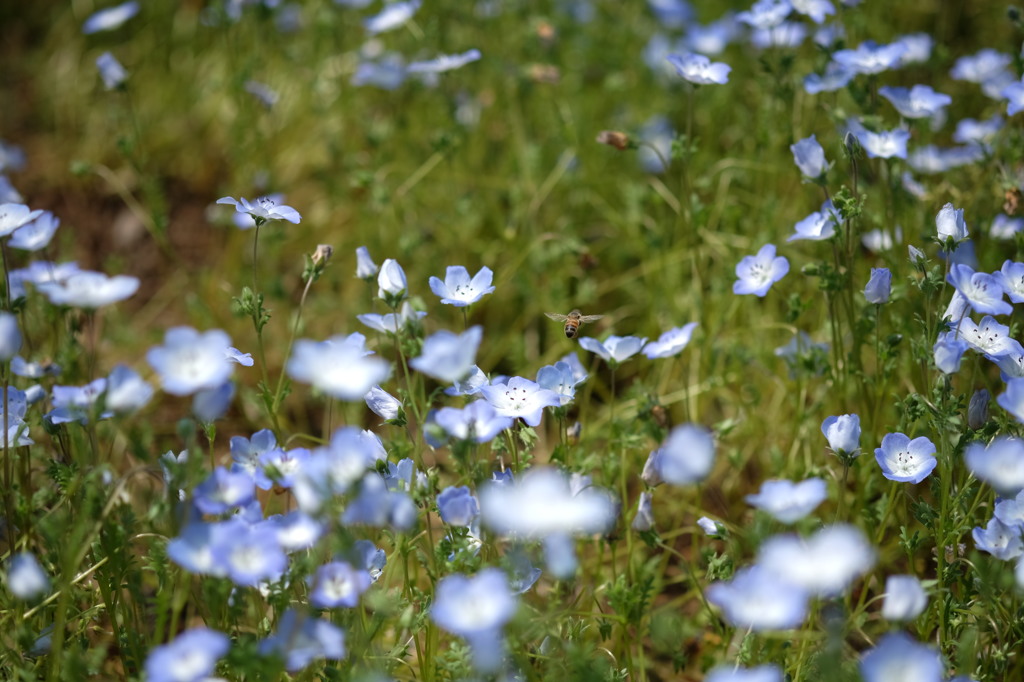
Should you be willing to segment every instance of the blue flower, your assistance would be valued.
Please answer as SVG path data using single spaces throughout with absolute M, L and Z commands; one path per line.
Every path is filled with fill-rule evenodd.
M 986 47 L 973 55 L 959 57 L 950 72 L 950 76 L 955 79 L 981 84 L 998 78 L 1007 71 L 1012 61 L 1011 56 Z
M 578 342 L 582 348 L 598 355 L 607 362 L 617 364 L 622 362 L 641 351 L 647 341 L 645 337 L 609 335 L 603 342 L 591 337 L 581 337 Z
M 541 388 L 553 391 L 559 395 L 561 406 L 569 404 L 574 398 L 576 386 L 584 380 L 576 376 L 571 365 L 564 361 L 559 361 L 554 364 L 539 368 L 537 376 L 537 383 Z
M 855 49 L 846 49 L 835 52 L 832 57 L 835 62 L 850 69 L 859 74 L 876 74 L 901 65 L 901 60 L 908 47 L 898 41 L 888 45 L 878 45 L 872 41 L 865 41 Z
M 128 73 L 112 53 L 108 52 L 104 52 L 96 58 L 96 65 L 106 90 L 112 90 L 121 87 L 127 79 Z
M 854 457 L 860 454 L 860 442 L 861 430 L 858 414 L 846 414 L 844 415 L 826 417 L 821 426 L 821 431 L 828 441 L 830 449 L 841 457 Z
M 86 424 L 93 418 L 106 419 L 113 415 L 112 411 L 95 412 L 100 403 L 100 399 L 106 391 L 108 381 L 104 378 L 95 380 L 86 386 L 53 386 L 52 401 L 54 409 L 44 417 L 53 424 L 59 424 L 71 422 Z
M 674 428 L 660 448 L 650 453 L 649 464 L 645 465 L 645 472 L 650 468 L 649 473 L 652 481 L 664 481 L 674 485 L 685 485 L 701 481 L 709 475 L 715 461 L 715 447 L 713 434 L 704 427 L 693 424 L 684 424 Z
M 1007 295 L 1013 303 L 1020 303 L 1024 302 L 1024 263 L 1016 262 L 1009 260 L 1005 260 L 999 272 L 992 273 L 1002 287 Z
M 826 16 L 835 14 L 835 8 L 829 0 L 796 0 L 792 2 L 793 9 L 798 13 L 807 16 L 816 24 L 822 24 L 825 20 Z
M 102 307 L 131 297 L 138 289 L 140 282 L 138 278 L 126 275 L 109 277 L 102 273 L 87 271 L 79 271 L 60 281 L 37 283 L 37 287 L 49 300 L 52 304 L 91 309 Z
M 138 2 L 132 0 L 122 4 L 95 12 L 84 23 L 82 27 L 83 34 L 88 35 L 99 32 L 117 29 L 139 12 L 140 7 Z
M 690 322 L 678 328 L 674 328 L 662 333 L 656 341 L 648 342 L 643 348 L 644 355 L 650 359 L 671 357 L 679 354 L 690 342 L 694 329 L 698 326 L 698 322 Z
M 553 391 L 543 388 L 537 383 L 521 377 L 512 377 L 505 382 L 488 385 L 481 388 L 484 397 L 494 408 L 497 415 L 513 418 L 522 418 L 529 426 L 536 427 L 540 422 L 544 407 L 556 407 L 561 405 L 561 396 Z
M 33 600 L 41 596 L 50 589 L 50 581 L 45 571 L 31 552 L 21 552 L 11 556 L 7 563 L 6 569 L 6 583 L 8 588 L 15 597 L 22 600 Z
M 437 498 L 437 507 L 442 520 L 447 524 L 459 527 L 468 527 L 479 514 L 479 505 L 476 497 L 472 495 L 467 486 L 449 486 L 440 492 Z
M 705 682 L 783 682 L 783 675 L 781 669 L 774 665 L 769 664 L 750 668 L 743 668 L 736 665 L 723 665 L 710 670 L 705 678 Z
M 919 580 L 914 575 L 889 575 L 886 580 L 884 599 L 881 614 L 884 619 L 891 621 L 911 621 L 921 614 L 926 606 L 928 598 Z
M 969 444 L 964 451 L 964 459 L 968 469 L 975 477 L 989 484 L 1001 495 L 1007 497 L 1015 497 L 1024 487 L 1024 440 L 1007 436 L 998 436 L 989 443 L 975 442 Z
M 692 83 L 699 84 L 723 84 L 728 82 L 728 75 L 731 70 L 729 65 L 718 62 L 711 62 L 709 58 L 702 55 L 685 52 L 687 53 L 672 54 L 668 55 L 667 60 L 676 70 L 679 76 Z
M 804 589 L 780 579 L 757 565 L 736 572 L 731 581 L 714 583 L 707 588 L 706 595 L 708 602 L 722 609 L 725 620 L 734 627 L 756 631 L 793 629 L 799 627 L 806 618 L 809 595 Z
M 397 307 L 397 302 L 406 298 L 408 286 L 404 270 L 396 260 L 388 258 L 384 261 L 378 273 L 378 297 L 388 302 L 392 308 Z
M 217 388 L 230 378 L 234 366 L 225 359 L 230 343 L 229 335 L 219 329 L 201 333 L 189 327 L 176 327 L 166 331 L 163 345 L 150 348 L 146 356 L 148 362 L 158 374 L 164 391 L 176 395 L 188 395 L 197 391 Z
M 461 440 L 471 439 L 479 443 L 488 442 L 504 430 L 511 427 L 515 421 L 512 417 L 500 415 L 492 405 L 485 400 L 478 400 L 461 409 L 449 407 L 442 408 L 435 413 L 434 421 L 452 437 Z
M 1011 378 L 1006 383 L 1007 390 L 996 398 L 998 404 L 1002 407 L 1020 423 L 1024 423 L 1024 378 Z
M 231 472 L 223 467 L 217 466 L 207 479 L 198 485 L 194 491 L 194 504 L 199 511 L 205 514 L 222 514 L 231 510 L 248 504 L 255 496 L 254 482 L 252 476 L 243 472 Z
M 477 351 L 482 339 L 483 328 L 479 326 L 474 326 L 459 335 L 445 330 L 440 331 L 425 339 L 420 356 L 410 360 L 409 365 L 418 371 L 440 381 L 450 383 L 465 379 L 470 373 L 474 365 Z
M 366 475 L 362 480 L 358 496 L 346 507 L 341 521 L 346 524 L 363 524 L 379 527 L 391 526 L 399 530 L 410 529 L 416 522 L 417 510 L 411 499 L 403 491 L 389 491 L 383 478 L 375 472 Z
M 825 527 L 807 538 L 791 534 L 774 536 L 763 543 L 758 554 L 757 563 L 774 576 L 777 582 L 793 584 L 817 596 L 834 596 L 843 592 L 856 577 L 868 571 L 875 563 L 875 551 L 861 530 L 852 525 L 838 524 Z
M 482 267 L 477 274 L 470 279 L 467 269 L 463 266 L 449 266 L 446 271 L 446 276 L 443 282 L 437 277 L 430 277 L 429 284 L 433 293 L 441 298 L 441 303 L 461 307 L 467 306 L 478 301 L 485 295 L 493 292 L 496 288 L 491 285 L 493 274 L 489 267 Z
M 654 517 L 653 512 L 652 493 L 645 491 L 640 493 L 637 505 L 637 511 L 631 523 L 631 529 L 642 532 L 651 530 L 654 526 Z
M 889 101 L 903 117 L 908 119 L 929 118 L 941 114 L 946 106 L 952 103 L 952 98 L 942 93 L 935 92 L 929 85 L 916 85 L 909 89 L 900 87 L 882 86 L 877 93 Z
M 351 564 L 343 561 L 333 561 L 318 568 L 314 576 L 307 579 L 311 586 L 309 598 L 312 605 L 318 608 L 333 608 L 340 607 L 353 608 L 358 605 L 360 596 L 369 588 L 372 582 L 370 575 L 366 570 L 354 568 Z
M 345 337 L 334 337 L 323 342 L 301 339 L 295 343 L 293 352 L 286 365 L 287 373 L 296 380 L 310 385 L 333 398 L 349 401 L 361 400 L 372 387 L 386 380 L 391 375 L 391 365 L 379 357 L 370 357 L 372 352 L 365 349 L 365 337 L 357 332 Z
M 796 164 L 803 175 L 810 180 L 819 180 L 830 167 L 825 157 L 824 151 L 821 145 L 816 139 L 815 134 L 809 137 L 802 139 L 790 146 Z
M 288 609 L 281 617 L 278 625 L 277 632 L 260 642 L 259 650 L 262 655 L 272 654 L 280 657 L 284 660 L 286 670 L 293 673 L 298 671 L 318 659 L 341 660 L 346 656 L 344 632 L 337 626 L 330 622 L 304 614 L 300 615 L 295 609 Z
M 421 0 L 409 0 L 405 2 L 393 2 L 384 6 L 380 13 L 363 21 L 364 28 L 371 34 L 375 34 L 392 30 L 405 24 L 414 15 L 421 5 Z
M 861 658 L 860 669 L 864 682 L 894 682 L 898 680 L 940 681 L 944 679 L 945 669 L 939 654 L 935 649 L 919 643 L 903 632 L 893 632 L 882 637 L 876 647 L 866 652 Z
M 508 581 L 503 571 L 496 568 L 485 568 L 472 578 L 459 574 L 446 576 L 438 582 L 430 609 L 430 616 L 441 628 L 466 639 L 472 648 L 474 665 L 482 672 L 491 672 L 499 669 L 504 655 L 502 628 L 513 616 L 517 607 L 516 601 L 509 588 Z
M 956 264 L 951 266 L 946 278 L 967 301 L 971 308 L 976 312 L 989 313 L 995 315 L 1010 314 L 1013 309 L 1010 303 L 1003 300 L 1004 291 L 998 280 L 988 273 L 976 272 L 966 264 Z
M 764 297 L 773 284 L 783 278 L 789 272 L 789 262 L 785 257 L 781 256 L 776 257 L 776 247 L 770 243 L 763 246 L 756 255 L 744 257 L 737 265 L 735 271 L 738 279 L 733 286 L 733 292 L 740 295 L 745 294 L 753 294 L 759 297 Z
M 22 337 L 16 316 L 3 310 L 0 314 L 0 362 L 7 362 L 14 358 L 20 349 L 22 344 Z
M 254 525 L 240 523 L 232 533 L 224 538 L 222 543 L 214 547 L 215 560 L 224 565 L 228 576 L 236 585 L 254 587 L 263 582 L 279 580 L 288 565 L 288 560 L 278 539 L 277 533 L 272 523 L 261 523 Z
M 944 247 L 952 241 L 952 247 L 968 238 L 969 232 L 964 217 L 964 209 L 955 209 L 952 203 L 946 203 L 936 216 L 936 238 Z
M 887 268 L 872 268 L 870 278 L 864 289 L 864 295 L 867 301 L 872 304 L 879 305 L 888 302 L 890 296 L 892 276 L 891 271 Z
M 145 663 L 146 679 L 152 682 L 196 682 L 206 678 L 214 672 L 217 661 L 230 651 L 230 641 L 228 636 L 220 632 L 203 627 L 198 627 L 186 631 L 179 635 L 170 643 L 154 647 L 150 652 Z
M 242 472 L 250 476 L 260 489 L 267 490 L 271 489 L 272 483 L 263 470 L 260 459 L 265 454 L 279 449 L 273 432 L 269 429 L 262 429 L 253 434 L 251 439 L 240 436 L 233 436 L 230 440 L 230 451 L 233 462 L 231 472 Z
M 824 479 L 813 477 L 797 483 L 787 480 L 768 480 L 763 482 L 759 492 L 755 495 L 748 495 L 744 498 L 751 505 L 763 510 L 782 523 L 791 524 L 803 518 L 817 507 L 827 496 L 827 488 Z
M 838 213 L 833 207 L 830 201 L 826 201 L 822 206 L 821 211 L 812 213 L 794 225 L 794 233 L 787 238 L 787 242 L 802 240 L 820 241 L 832 238 L 835 234 L 835 227 L 842 222 Z
M 736 15 L 737 20 L 755 29 L 770 29 L 782 23 L 793 9 L 789 0 L 757 0 L 749 10 L 741 12 Z
M 356 277 L 361 279 L 368 280 L 378 273 L 379 267 L 374 263 L 366 246 L 361 246 L 356 249 L 357 266 L 356 271 Z
M 363 314 L 357 315 L 357 319 L 365 325 L 379 332 L 390 334 L 397 334 L 401 330 L 415 324 L 428 314 L 426 312 L 416 311 L 409 305 L 408 301 L 404 301 L 397 313 L 379 314 Z
M 44 211 L 32 221 L 16 229 L 8 243 L 11 247 L 28 251 L 35 251 L 45 248 L 50 242 L 60 224 L 60 220 L 48 211 Z
M 400 401 L 385 391 L 380 386 L 374 385 L 364 396 L 364 400 L 371 411 L 380 417 L 388 421 L 397 419 L 403 412 L 403 407 Z
M 440 73 L 460 68 L 469 63 L 479 60 L 482 57 L 480 51 L 476 49 L 471 49 L 463 53 L 454 55 L 441 55 L 431 60 L 411 62 L 407 68 L 407 72 L 412 73 Z
M 869 158 L 907 158 L 907 145 L 910 135 L 909 131 L 902 129 L 875 132 L 865 129 L 860 129 L 856 134 L 858 140 L 863 147 Z
M 229 196 L 217 200 L 216 204 L 234 205 L 236 212 L 250 215 L 258 226 L 270 220 L 285 220 L 297 225 L 301 220 L 300 214 L 292 207 L 285 205 L 279 205 L 270 197 L 260 197 L 252 202 L 243 197 L 237 200 Z
M 229 380 L 214 388 L 197 391 L 193 396 L 192 405 L 192 412 L 198 421 L 205 424 L 209 424 L 222 417 L 227 411 L 235 394 L 235 383 Z
M 394 53 L 388 53 L 375 60 L 364 60 L 358 64 L 350 82 L 353 86 L 358 87 L 369 85 L 385 90 L 395 90 L 406 80 L 407 72 L 402 57 Z
M 892 481 L 919 483 L 930 474 L 938 462 L 934 455 L 936 447 L 927 437 L 919 437 L 912 440 L 904 434 L 898 432 L 884 435 L 880 448 L 875 449 L 876 459 L 885 477 Z
M 831 62 L 826 65 L 824 74 L 810 74 L 804 78 L 803 82 L 805 91 L 809 94 L 818 94 L 822 92 L 832 92 L 845 88 L 856 74 L 854 70 L 835 62 Z

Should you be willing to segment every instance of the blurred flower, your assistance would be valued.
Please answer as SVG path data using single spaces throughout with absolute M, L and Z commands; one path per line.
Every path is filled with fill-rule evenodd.
M 686 485 L 699 482 L 708 476 L 714 464 L 715 454 L 715 446 L 713 434 L 702 426 L 691 424 L 684 424 L 674 428 L 660 448 L 650 454 L 650 464 L 653 474 L 659 482 L 663 481 L 675 485 Z
M 8 559 L 6 569 L 6 583 L 8 588 L 15 597 L 22 600 L 33 600 L 41 596 L 50 589 L 50 581 L 45 571 L 32 553 L 24 551 L 12 556 Z
M 417 470 L 414 461 L 409 458 L 405 458 L 396 463 L 387 462 L 387 471 L 384 475 L 385 484 L 388 490 L 398 490 L 408 492 L 413 492 L 420 489 L 425 489 L 428 485 L 428 480 L 425 473 Z
M 441 55 L 431 60 L 410 62 L 407 68 L 407 72 L 412 73 L 440 73 L 460 68 L 469 63 L 479 60 L 482 57 L 480 51 L 476 49 L 471 49 L 463 53 L 454 55 Z
M 410 360 L 409 365 L 420 372 L 441 381 L 450 383 L 465 379 L 470 373 L 474 365 L 477 351 L 482 339 L 483 327 L 476 325 L 458 335 L 446 330 L 439 331 L 424 340 L 420 356 Z
M 112 90 L 121 87 L 127 79 L 128 73 L 112 53 L 108 52 L 103 53 L 96 58 L 96 65 L 106 90 Z
M 973 310 L 977 312 L 995 314 L 1010 314 L 1013 309 L 1010 304 L 1002 300 L 1004 292 L 998 280 L 988 273 L 976 272 L 969 266 L 962 264 L 954 264 L 947 275 L 946 280 L 955 287 L 958 292 L 964 296 Z
M 485 398 L 495 409 L 496 414 L 500 416 L 523 419 L 529 426 L 536 427 L 540 422 L 545 407 L 557 407 L 562 404 L 560 395 L 550 390 L 543 388 L 537 383 L 521 377 L 511 377 L 505 382 L 482 386 L 481 392 Z
M 0 175 L 0 204 L 9 203 L 22 203 L 24 198 L 13 185 L 6 175 Z M 3 152 L 0 148 L 0 170 L 2 170 L 3 162 Z M 0 147 L 2 147 L 2 142 L 0 142 Z
M 198 627 L 183 632 L 168 644 L 156 646 L 150 651 L 145 663 L 146 679 L 152 682 L 198 682 L 213 674 L 218 660 L 228 653 L 231 645 L 229 637 L 220 632 L 203 627 Z
M 91 15 L 84 23 L 82 27 L 82 33 L 88 35 L 103 31 L 115 30 L 132 18 L 139 12 L 140 4 L 133 0 L 119 5 L 101 10 Z
M 1024 378 L 1011 378 L 1006 383 L 1007 390 L 996 397 L 997 403 L 1019 422 L 1024 424 Z
M 998 214 L 993 220 L 988 233 L 994 238 L 1004 240 L 1011 239 L 1018 233 L 1024 230 L 1024 218 L 1012 218 L 1004 214 Z
M 901 129 L 875 132 L 865 129 L 857 133 L 857 138 L 863 147 L 869 158 L 907 158 L 907 145 L 910 135 L 909 131 Z
M 296 509 L 283 515 L 270 516 L 267 520 L 267 524 L 276 532 L 278 544 L 287 552 L 311 549 L 325 532 L 325 525 L 300 510 Z
M 881 614 L 884 619 L 891 621 L 911 621 L 921 614 L 927 605 L 928 598 L 920 582 L 914 575 L 889 575 L 886 580 L 884 599 Z
M 883 86 L 878 89 L 878 94 L 888 100 L 904 118 L 913 119 L 932 117 L 943 112 L 944 108 L 952 103 L 952 98 L 942 93 L 935 92 L 929 85 L 916 85 L 909 89 L 898 87 Z
M 408 302 L 404 301 L 397 313 L 389 313 L 384 315 L 374 314 L 363 314 L 357 315 L 357 319 L 365 325 L 375 330 L 383 333 L 394 334 L 426 316 L 426 312 L 414 310 Z
M 50 242 L 60 224 L 60 220 L 48 211 L 43 211 L 36 219 L 16 229 L 8 243 L 10 247 L 28 251 L 37 251 L 46 247 Z
M 262 523 L 253 525 L 242 523 L 218 545 L 214 548 L 215 559 L 225 567 L 229 578 L 237 585 L 253 587 L 264 581 L 277 581 L 288 567 L 288 559 L 282 548 L 273 524 Z
M 827 497 L 827 488 L 824 479 L 814 477 L 795 483 L 785 479 L 763 481 L 759 492 L 744 497 L 749 504 L 763 510 L 782 523 L 791 524 L 808 515 Z
M 776 665 L 771 664 L 758 666 L 753 668 L 741 668 L 736 665 L 720 665 L 710 670 L 703 682 L 783 682 L 783 673 Z
M 802 139 L 790 146 L 796 164 L 803 175 L 810 180 L 819 180 L 831 166 L 826 160 L 824 151 L 821 145 L 816 139 L 815 134 L 809 137 Z
M 183 528 L 179 536 L 170 540 L 167 545 L 167 554 L 170 559 L 190 573 L 223 577 L 227 575 L 226 567 L 215 559 L 214 549 L 226 543 L 229 536 L 236 532 L 238 527 L 246 524 L 236 518 L 225 522 L 213 523 L 192 522 Z
M 592 337 L 580 337 L 579 342 L 580 346 L 586 350 L 596 354 L 609 363 L 620 363 L 631 357 L 640 351 L 646 342 L 646 338 L 631 336 L 622 337 L 614 335 L 610 335 L 602 342 Z
M 822 24 L 825 20 L 826 16 L 835 14 L 835 9 L 831 2 L 827 0 L 790 0 L 793 10 L 800 14 L 807 16 L 816 24 Z
M 810 74 L 804 78 L 803 83 L 806 92 L 813 95 L 823 92 L 833 92 L 845 88 L 856 74 L 854 70 L 834 62 L 829 62 L 826 66 L 824 74 Z
M 9 144 L 0 140 L 0 171 L 19 171 L 24 169 L 25 165 L 25 154 L 21 147 L 13 144 Z
M 491 672 L 499 670 L 505 653 L 502 638 L 502 628 L 513 616 L 517 607 L 516 601 L 509 589 L 508 581 L 504 572 L 496 568 L 485 568 L 472 578 L 459 574 L 446 576 L 438 582 L 430 612 L 431 619 L 445 630 L 466 639 L 472 649 L 474 665 L 481 672 Z
M 247 80 L 244 84 L 245 91 L 252 95 L 267 109 L 271 109 L 280 100 L 280 95 L 268 85 L 254 80 Z
M 204 481 L 197 486 L 193 492 L 193 501 L 197 509 L 204 514 L 219 515 L 248 504 L 255 497 L 255 488 L 252 476 L 244 472 L 232 472 L 218 465 Z
M 385 90 L 395 90 L 405 81 L 407 74 L 403 58 L 397 53 L 386 53 L 375 60 L 367 59 L 359 63 L 351 79 L 351 85 L 358 87 L 369 85 Z
M 263 470 L 260 459 L 265 454 L 279 449 L 276 441 L 276 437 L 271 429 L 261 429 L 253 434 L 251 439 L 243 436 L 232 436 L 230 440 L 230 451 L 233 462 L 231 472 L 243 472 L 250 476 L 259 489 L 268 490 L 272 487 L 272 483 Z
M 239 349 L 229 346 L 225 351 L 225 357 L 229 362 L 233 362 L 246 367 L 251 367 L 254 363 L 251 353 L 242 353 Z
M 353 608 L 358 605 L 360 596 L 373 584 L 370 575 L 366 570 L 354 568 L 351 564 L 343 561 L 334 561 L 319 567 L 314 575 L 307 579 L 311 586 L 309 595 L 310 603 L 317 608 L 335 608 L 340 607 Z
M 393 420 L 398 418 L 402 411 L 402 405 L 400 401 L 382 389 L 379 385 L 375 385 L 364 395 L 364 399 L 370 410 L 385 420 Z
M 698 326 L 698 322 L 690 322 L 678 328 L 671 329 L 661 334 L 657 341 L 648 342 L 643 348 L 642 352 L 650 359 L 663 358 L 674 356 L 680 353 L 690 342 L 694 329 Z
M 899 66 L 902 58 L 907 49 L 906 45 L 898 42 L 887 45 L 878 45 L 872 41 L 865 41 L 854 49 L 846 49 L 835 52 L 832 56 L 833 61 L 859 74 L 877 74 L 895 67 Z
M 296 341 L 293 352 L 286 365 L 287 372 L 293 379 L 308 384 L 330 396 L 341 400 L 354 401 L 361 400 L 373 386 L 386 380 L 391 374 L 391 365 L 364 348 L 365 337 L 357 332 L 345 337 L 337 336 L 322 342 L 303 339 Z
M 280 618 L 276 632 L 260 642 L 259 652 L 264 655 L 272 654 L 281 657 L 285 662 L 285 669 L 289 672 L 294 673 L 304 668 L 314 661 L 319 659 L 336 660 L 344 659 L 346 655 L 344 632 L 337 626 L 330 622 L 305 613 L 301 614 L 294 608 L 289 608 Z
M 1018 494 L 1024 487 L 1024 440 L 1007 436 L 998 436 L 988 443 L 972 442 L 964 449 L 964 459 L 968 469 L 977 478 L 989 484 L 1002 496 L 1012 497 Z
M 432 292 L 441 299 L 441 303 L 461 307 L 467 306 L 478 301 L 485 295 L 493 292 L 495 288 L 491 284 L 493 273 L 488 267 L 483 266 L 471 280 L 467 269 L 463 266 L 449 266 L 446 271 L 446 276 L 443 282 L 437 277 L 430 277 L 429 284 Z
M 212 330 L 201 333 L 189 327 L 175 327 L 166 331 L 163 345 L 150 348 L 147 353 L 147 360 L 160 377 L 162 390 L 175 395 L 187 395 L 200 390 L 207 390 L 219 387 L 231 376 L 234 366 L 225 359 L 226 350 L 230 345 L 230 337 L 222 330 Z
M 49 300 L 52 304 L 91 309 L 105 306 L 131 297 L 138 289 L 140 282 L 138 278 L 126 275 L 119 275 L 111 277 L 99 272 L 79 271 L 61 281 L 38 283 L 37 287 Z
M 940 682 L 944 677 L 944 668 L 939 653 L 930 647 L 921 644 L 902 632 L 892 632 L 882 637 L 876 647 L 863 654 L 860 663 L 860 669 L 864 682 Z
M 864 295 L 868 303 L 879 305 L 888 302 L 890 296 L 892 276 L 891 271 L 887 268 L 872 268 L 869 280 L 864 290 Z
M 0 362 L 7 362 L 13 359 L 20 349 L 22 344 L 22 337 L 16 316 L 6 311 L 0 311 Z
M 893 481 L 919 483 L 930 474 L 937 464 L 935 456 L 936 446 L 926 437 L 922 436 L 912 440 L 903 433 L 887 433 L 882 440 L 881 447 L 875 449 L 876 460 L 881 468 L 885 478 Z
M 801 23 L 787 21 L 771 28 L 755 29 L 751 32 L 750 41 L 753 46 L 759 49 L 782 48 L 796 48 L 803 42 L 807 35 L 807 28 Z
M 954 141 L 963 144 L 989 144 L 1004 125 L 1004 120 L 998 113 L 988 119 L 981 121 L 970 118 L 964 118 L 957 122 L 956 129 L 952 137 Z
M 708 517 L 704 516 L 698 519 L 697 524 L 708 536 L 717 536 L 721 534 L 721 529 L 718 523 Z
M 300 509 L 310 514 L 316 514 L 333 497 L 347 493 L 354 484 L 361 479 L 369 468 L 376 465 L 380 454 L 377 444 L 354 427 L 342 427 L 334 432 L 327 446 L 314 449 L 306 461 L 294 474 L 292 490 Z
M 229 380 L 214 388 L 197 391 L 193 396 L 192 407 L 192 414 L 202 423 L 209 424 L 221 418 L 228 410 L 235 394 L 235 384 Z
M 564 361 L 559 361 L 552 365 L 545 366 L 539 369 L 536 383 L 543 389 L 550 390 L 558 394 L 561 406 L 567 405 L 574 399 L 576 386 L 587 377 L 578 378 L 575 374 L 571 365 Z
M 674 29 L 682 28 L 694 19 L 694 10 L 686 0 L 648 0 L 648 6 L 661 26 Z
M 1007 100 L 1007 115 L 1012 116 L 1024 110 L 1024 78 L 1020 81 L 1014 81 L 1001 88 L 999 93 L 1001 97 Z
M 791 12 L 792 6 L 789 0 L 757 0 L 748 11 L 739 12 L 735 17 L 738 21 L 746 24 L 755 29 L 769 29 L 782 23 Z
M 640 532 L 649 531 L 654 527 L 654 519 L 652 501 L 652 495 L 649 491 L 640 492 L 637 505 L 637 511 L 631 524 L 632 529 Z
M 217 200 L 216 204 L 234 205 L 237 213 L 244 213 L 250 215 L 259 226 L 264 222 L 272 220 L 285 220 L 297 225 L 301 219 L 300 214 L 292 207 L 285 205 L 277 205 L 273 199 L 267 196 L 258 198 L 252 202 L 243 197 L 237 200 L 231 197 L 223 197 Z
M 361 279 L 368 280 L 378 273 L 379 267 L 373 261 L 366 246 L 361 246 L 356 249 L 357 268 L 356 266 L 356 277 Z
M 732 68 L 728 64 L 717 62 L 711 62 L 706 56 L 686 52 L 684 53 L 668 55 L 667 60 L 676 70 L 679 76 L 692 83 L 699 84 L 723 84 L 728 82 L 728 75 Z
M 775 535 L 762 544 L 758 556 L 758 564 L 775 577 L 777 583 L 791 583 L 820 596 L 831 596 L 841 594 L 856 577 L 868 571 L 875 563 L 875 552 L 861 529 L 851 525 L 837 524 L 823 528 L 806 539 L 795 535 Z
M 737 264 L 735 271 L 738 279 L 733 286 L 733 292 L 738 295 L 753 294 L 759 297 L 764 297 L 773 284 L 783 278 L 789 272 L 789 261 L 784 257 L 780 256 L 776 257 L 776 247 L 770 243 L 763 246 L 755 256 L 746 256 Z
M 399 530 L 409 529 L 416 523 L 417 510 L 411 499 L 403 491 L 389 490 L 383 478 L 374 471 L 364 476 L 359 487 L 359 494 L 347 506 L 342 517 L 343 524 L 363 524 L 378 527 L 390 526 Z
M 421 0 L 409 0 L 405 2 L 394 2 L 385 5 L 381 12 L 362 21 L 364 27 L 371 35 L 392 30 L 405 24 L 414 15 L 421 5 Z
M 715 582 L 705 590 L 708 602 L 722 609 L 725 620 L 734 627 L 756 631 L 793 629 L 799 627 L 806 618 L 809 595 L 805 590 L 755 565 L 737 571 L 730 582 Z
M 54 386 L 52 392 L 52 402 L 54 409 L 44 416 L 51 424 L 59 424 L 73 422 L 84 424 L 88 423 L 91 418 L 106 419 L 113 415 L 111 411 L 96 412 L 96 407 L 100 404 L 100 400 L 106 390 L 107 380 L 103 377 L 83 386 Z
M 462 408 L 444 407 L 437 411 L 434 418 L 437 424 L 443 428 L 451 437 L 461 440 L 472 439 L 479 443 L 488 442 L 504 430 L 511 427 L 515 420 L 510 416 L 500 415 L 487 400 L 477 400 Z
M 440 492 L 437 498 L 437 507 L 442 520 L 447 524 L 459 527 L 468 527 L 479 514 L 479 505 L 476 497 L 472 495 L 467 486 L 449 486 Z

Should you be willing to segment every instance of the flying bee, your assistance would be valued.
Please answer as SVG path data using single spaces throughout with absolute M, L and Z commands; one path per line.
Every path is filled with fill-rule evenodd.
M 564 321 L 564 332 L 566 337 L 571 339 L 576 337 L 579 329 L 582 324 L 593 322 L 602 318 L 604 315 L 582 315 L 578 309 L 574 309 L 567 315 L 552 313 L 545 313 L 547 317 L 557 321 Z

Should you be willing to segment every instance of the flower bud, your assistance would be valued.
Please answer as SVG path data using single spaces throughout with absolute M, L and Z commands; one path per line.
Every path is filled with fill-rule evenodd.
M 829 447 L 838 455 L 846 454 L 852 457 L 859 454 L 861 431 L 859 415 L 855 414 L 848 414 L 837 416 L 830 416 L 823 421 L 821 428 L 823 434 L 829 442 Z
M 621 151 L 629 148 L 631 144 L 629 136 L 622 132 L 618 131 L 604 130 L 597 135 L 596 140 L 599 143 L 611 146 Z
M 312 261 L 314 265 L 321 265 L 326 263 L 333 255 L 333 247 L 326 244 L 319 244 L 316 249 L 312 257 Z
M 7 312 L 0 312 L 0 361 L 6 362 L 11 360 L 21 348 L 22 340 L 16 317 L 12 314 Z
M 939 241 L 945 245 L 950 241 L 957 243 L 968 239 L 968 230 L 964 218 L 964 210 L 954 208 L 952 203 L 946 203 L 937 215 L 936 220 L 937 237 Z
M 650 454 L 644 465 L 642 471 L 641 478 L 647 486 L 654 487 L 660 485 L 663 481 L 660 470 L 660 450 L 653 450 Z
M 988 421 L 989 413 L 990 393 L 985 389 L 980 389 L 973 394 L 969 402 L 968 413 L 968 424 L 971 429 L 976 430 L 980 429 Z
M 864 291 L 864 295 L 868 302 L 876 305 L 880 305 L 888 302 L 890 296 L 892 275 L 889 269 L 885 268 L 872 268 L 870 277 Z
M 377 274 L 379 268 L 372 260 L 368 250 L 366 246 L 361 246 L 356 249 L 357 266 L 356 275 L 357 278 L 368 280 Z
M 379 297 L 386 300 L 390 296 L 391 298 L 401 300 L 404 296 L 407 289 L 407 280 L 403 268 L 393 259 L 386 259 L 380 269 L 378 276 L 378 283 L 379 287 L 378 294 Z
M 642 532 L 651 530 L 654 526 L 654 521 L 651 492 L 640 492 L 637 511 L 632 522 L 631 526 L 633 530 Z
M 402 408 L 401 402 L 378 386 L 373 386 L 364 397 L 366 403 L 370 410 L 385 420 L 392 420 L 398 417 Z

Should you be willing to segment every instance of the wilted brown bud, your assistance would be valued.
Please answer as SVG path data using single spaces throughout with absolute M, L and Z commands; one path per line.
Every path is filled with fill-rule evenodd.
M 656 404 L 651 407 L 651 415 L 655 422 L 662 428 L 667 428 L 669 424 L 668 416 L 667 412 L 663 406 Z
M 556 37 L 556 30 L 552 24 L 546 21 L 541 21 L 536 26 L 536 35 L 543 43 L 551 43 Z
M 597 135 L 596 140 L 598 143 L 608 145 L 614 147 L 621 151 L 630 148 L 630 140 L 628 135 L 619 131 L 603 130 Z
M 313 265 L 320 265 L 325 263 L 330 259 L 333 254 L 333 247 L 325 244 L 319 244 L 317 247 L 312 257 Z
M 585 251 L 579 255 L 579 266 L 584 270 L 591 270 L 599 265 L 599 261 L 593 254 L 588 251 Z
M 1014 215 L 1017 212 L 1022 195 L 1021 190 L 1016 187 L 1012 187 L 1005 190 L 1003 209 L 1004 213 L 1010 216 Z
M 555 65 L 535 63 L 529 66 L 527 72 L 531 80 L 538 83 L 557 84 L 560 80 L 560 71 Z
M 985 389 L 980 389 L 973 394 L 969 402 L 968 413 L 968 424 L 971 429 L 978 430 L 988 421 L 990 396 L 989 392 Z

